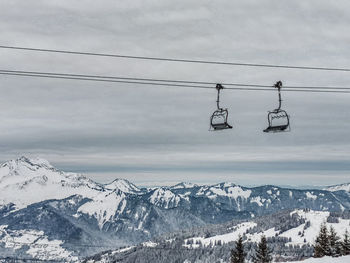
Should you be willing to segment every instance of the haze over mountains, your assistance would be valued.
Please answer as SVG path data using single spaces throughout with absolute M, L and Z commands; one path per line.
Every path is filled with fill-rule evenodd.
M 199 185 L 183 183 L 167 187 L 140 188 L 124 179 L 118 179 L 108 184 L 97 183 L 79 174 L 62 172 L 56 169 L 46 160 L 22 157 L 16 160 L 8 161 L 0 166 L 0 252 L 5 255 L 20 255 L 38 257 L 44 259 L 68 258 L 74 260 L 101 251 L 127 245 L 134 245 L 164 234 L 196 227 L 203 227 L 209 224 L 222 224 L 234 219 L 251 220 L 260 216 L 276 213 L 282 210 L 308 209 L 327 212 L 342 212 L 350 209 L 350 184 L 329 187 L 323 190 L 311 189 L 304 190 L 283 188 L 271 185 L 250 188 L 228 183 L 221 183 L 213 185 Z

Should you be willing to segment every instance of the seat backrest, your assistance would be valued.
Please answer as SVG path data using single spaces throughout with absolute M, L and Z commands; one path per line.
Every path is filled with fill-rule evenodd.
M 287 126 L 289 125 L 289 117 L 287 113 L 285 111 L 281 110 L 277 112 L 273 111 L 274 112 L 269 112 L 268 117 L 269 125 L 270 127 Z

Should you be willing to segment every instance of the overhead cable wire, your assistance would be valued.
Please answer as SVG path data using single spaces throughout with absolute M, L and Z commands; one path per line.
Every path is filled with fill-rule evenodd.
M 209 64 L 218 65 L 237 66 L 252 67 L 275 68 L 293 69 L 304 70 L 310 70 L 331 71 L 350 72 L 350 68 L 321 67 L 311 66 L 305 66 L 283 65 L 258 63 L 229 62 L 221 61 L 200 60 L 192 59 L 167 58 L 163 57 L 143 56 L 129 55 L 117 54 L 103 53 L 87 52 L 68 50 L 50 49 L 38 48 L 26 47 L 14 46 L 0 45 L 0 48 L 7 49 L 20 50 L 27 51 L 44 52 L 57 53 L 79 55 L 91 56 L 110 57 L 128 59 L 149 60 L 158 61 L 175 62 L 188 63 Z
M 130 80 L 116 79 L 107 78 L 101 77 L 93 77 L 95 76 L 86 77 L 90 75 L 80 75 L 83 77 L 78 77 L 79 75 L 72 74 L 52 73 L 47 74 L 38 72 L 34 73 L 23 73 L 20 71 L 8 71 L 0 70 L 0 75 L 5 75 L 27 77 L 49 78 L 58 79 L 74 80 L 91 81 L 103 82 L 120 83 L 130 84 L 149 85 L 153 86 L 176 87 L 194 88 L 203 89 L 213 89 L 213 87 L 209 86 L 174 83 L 169 79 L 166 83 L 158 82 L 155 78 L 152 83 L 151 81 L 136 81 L 138 79 L 134 78 L 129 79 L 135 79 L 135 81 Z M 350 88 L 341 88 L 319 87 L 295 87 L 291 88 L 287 87 L 283 91 L 302 92 L 325 93 L 350 93 L 350 91 L 346 91 Z M 225 87 L 225 89 L 230 90 L 253 91 L 276 91 L 272 86 L 259 85 L 251 84 L 241 84 L 235 83 L 236 87 Z M 269 87 L 267 88 L 259 88 L 261 87 Z M 196 83 L 194 82 L 188 82 L 191 83 Z
M 28 71 L 10 70 L 6 70 L 0 69 L 0 72 L 13 73 L 37 74 L 49 75 L 58 76 L 81 77 L 93 78 L 110 79 L 126 80 L 139 81 L 154 81 L 158 82 L 175 83 L 197 84 L 210 85 L 215 85 L 218 83 L 216 82 L 195 81 L 179 80 L 160 79 L 150 78 L 139 78 L 131 77 L 109 76 L 96 75 L 76 74 L 60 73 L 46 72 Z M 249 84 L 235 83 L 220 83 L 223 85 L 227 86 L 254 87 L 271 88 L 274 86 L 272 85 Z
M 104 82 L 121 83 L 132 84 L 149 85 L 158 86 L 163 86 L 180 87 L 197 88 L 208 89 L 212 89 L 212 87 L 206 86 L 187 85 L 177 84 L 166 83 L 150 82 L 126 81 L 122 80 L 104 79 L 94 78 L 72 77 L 58 76 L 39 74 L 9 73 L 0 72 L 1 75 L 23 76 L 28 77 L 53 78 L 56 79 L 81 80 L 91 81 Z
M 75 80 L 92 81 L 102 82 L 123 83 L 128 84 L 149 85 L 153 86 L 176 87 L 194 88 L 203 89 L 213 89 L 213 87 L 207 86 L 191 85 L 187 84 L 185 85 L 181 84 L 163 83 L 153 82 L 131 81 L 117 80 L 107 79 L 75 77 L 55 76 L 52 75 L 36 74 L 12 73 L 0 72 L 0 75 L 9 75 L 16 76 L 33 77 L 46 78 Z M 301 92 L 324 93 L 350 93 L 350 91 L 336 90 L 327 90 L 305 89 L 284 89 L 284 91 Z M 272 88 L 265 88 L 235 87 L 228 87 L 224 88 L 228 90 L 252 91 L 276 91 Z
M 196 84 L 211 85 L 215 85 L 218 83 L 216 82 L 199 81 L 177 80 L 164 79 L 146 78 L 127 77 L 115 76 L 95 75 L 79 74 L 65 73 L 43 72 L 32 71 L 12 70 L 8 70 L 0 69 L 0 72 L 9 73 L 20 73 L 31 74 L 48 75 L 57 76 L 80 77 L 88 78 L 109 79 L 125 80 L 132 81 L 153 81 L 157 82 L 176 83 Z M 327 89 L 342 90 L 350 90 L 350 88 L 346 87 L 330 86 L 300 86 L 284 86 L 284 88 L 299 89 Z M 228 83 L 224 82 L 219 84 L 226 86 L 252 87 L 271 88 L 275 86 L 273 85 L 252 84 L 238 83 Z

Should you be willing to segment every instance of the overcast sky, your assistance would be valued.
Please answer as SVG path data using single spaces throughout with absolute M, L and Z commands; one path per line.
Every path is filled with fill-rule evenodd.
M 59 169 L 83 173 L 100 182 L 107 182 L 117 178 L 125 178 L 139 185 L 173 184 L 180 181 L 207 183 L 227 181 L 245 185 L 275 184 L 280 185 L 323 185 L 350 182 L 350 94 L 283 93 L 283 107 L 291 116 L 291 133 L 265 134 L 267 111 L 277 107 L 277 93 L 266 92 L 223 90 L 221 105 L 228 108 L 233 129 L 221 132 L 208 132 L 210 115 L 215 109 L 216 91 L 184 88 L 168 88 L 111 83 L 0 76 L 0 160 L 5 161 L 23 156 L 46 158 Z M 0 45 L 7 45 L 133 55 L 260 63 L 349 68 L 350 51 L 349 46 L 350 2 L 345 0 L 329 1 L 318 0 L 306 1 L 254 0 L 236 1 L 230 0 L 208 1 L 191 0 L 77 1 L 2 0 L 0 4 Z M 345 72 L 332 72 L 175 63 L 33 52 L 0 49 L 0 68 L 7 69 L 170 79 L 217 82 L 257 83 L 271 85 L 281 79 L 285 85 L 349 86 L 350 74 Z

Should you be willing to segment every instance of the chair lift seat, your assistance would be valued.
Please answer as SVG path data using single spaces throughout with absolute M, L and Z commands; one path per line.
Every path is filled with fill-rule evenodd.
M 264 130 L 262 131 L 267 132 L 272 132 L 285 131 L 288 127 L 289 125 L 288 124 L 286 125 L 270 126 L 268 127 Z
M 217 102 L 216 100 L 217 105 L 217 109 L 212 115 L 210 119 L 210 129 L 208 130 L 217 130 L 232 129 L 232 126 L 228 124 L 228 110 L 226 109 L 221 108 L 219 104 L 220 90 L 224 89 L 224 88 L 221 84 L 217 84 L 216 86 L 217 92 Z
M 232 129 L 232 126 L 225 122 L 226 123 L 222 123 L 212 124 L 213 129 L 216 130 L 231 129 Z
M 229 110 L 220 108 L 220 109 L 217 110 L 212 114 L 210 122 L 211 127 L 213 130 L 217 130 L 232 129 L 232 126 L 228 124 L 227 119 L 228 121 L 228 111 Z
M 267 128 L 262 131 L 264 132 L 281 132 L 285 131 L 289 128 L 290 128 L 289 116 L 286 111 L 281 109 L 281 102 L 282 104 L 281 93 L 282 83 L 283 82 L 279 81 L 273 86 L 278 89 L 279 103 L 279 104 L 278 108 L 274 110 L 269 112 L 267 117 L 268 121 L 268 126 Z

